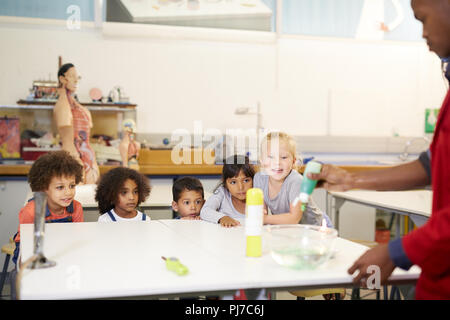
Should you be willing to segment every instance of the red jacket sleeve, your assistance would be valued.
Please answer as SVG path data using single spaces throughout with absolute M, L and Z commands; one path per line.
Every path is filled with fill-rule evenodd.
M 413 263 L 418 265 L 424 271 L 428 274 L 437 276 L 446 273 L 450 270 L 450 205 L 433 213 L 430 219 L 426 224 L 403 237 L 403 247 L 407 256 Z

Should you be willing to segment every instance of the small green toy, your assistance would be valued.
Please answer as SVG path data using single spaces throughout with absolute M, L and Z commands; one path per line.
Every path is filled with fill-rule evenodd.
M 161 258 L 166 262 L 166 266 L 169 271 L 172 271 L 181 276 L 181 275 L 185 275 L 189 272 L 188 268 L 181 263 L 177 258 L 173 257 L 171 257 L 167 258 L 162 256 Z

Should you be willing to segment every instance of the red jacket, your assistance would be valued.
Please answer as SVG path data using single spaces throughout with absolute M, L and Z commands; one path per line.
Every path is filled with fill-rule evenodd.
M 431 163 L 433 196 L 432 211 L 431 217 L 424 226 L 404 236 L 402 242 L 405 253 L 411 262 L 421 267 L 422 271 L 416 287 L 416 299 L 450 299 L 450 90 L 449 90 L 443 104 L 439 115 L 434 137 L 430 148 L 431 152 Z

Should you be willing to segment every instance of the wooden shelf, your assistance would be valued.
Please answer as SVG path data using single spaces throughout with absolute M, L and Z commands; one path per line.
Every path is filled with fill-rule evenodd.
M 137 105 L 136 104 L 118 103 L 105 103 L 85 102 L 80 102 L 80 104 L 86 107 L 112 108 L 129 109 L 135 109 Z M 41 107 L 50 106 L 54 106 L 56 103 L 56 101 L 34 101 L 24 100 L 22 99 L 17 101 L 18 106 L 43 106 Z M 2 106 L 5 107 L 9 107 L 7 106 Z
M 216 175 L 218 176 L 222 174 L 222 165 L 186 165 L 162 164 L 160 165 L 141 165 L 139 171 L 145 175 Z M 26 176 L 31 168 L 31 165 L 0 165 L 0 176 Z M 346 166 L 340 165 L 339 167 L 352 172 L 382 169 L 390 166 Z M 100 165 L 99 168 L 102 175 L 111 169 L 117 167 L 112 165 Z M 301 174 L 304 170 L 304 165 L 298 170 Z

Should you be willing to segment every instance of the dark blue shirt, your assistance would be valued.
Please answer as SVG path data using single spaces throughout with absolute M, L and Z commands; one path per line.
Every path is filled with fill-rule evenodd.
M 405 270 L 409 270 L 412 265 L 411 261 L 410 261 L 405 252 L 402 243 L 402 238 L 397 238 L 397 239 L 390 241 L 388 245 L 389 253 L 391 259 L 396 266 L 401 268 Z M 430 165 L 431 154 L 429 148 L 427 151 L 421 153 L 419 157 L 419 161 L 423 166 L 429 177 L 431 180 L 431 163 Z

